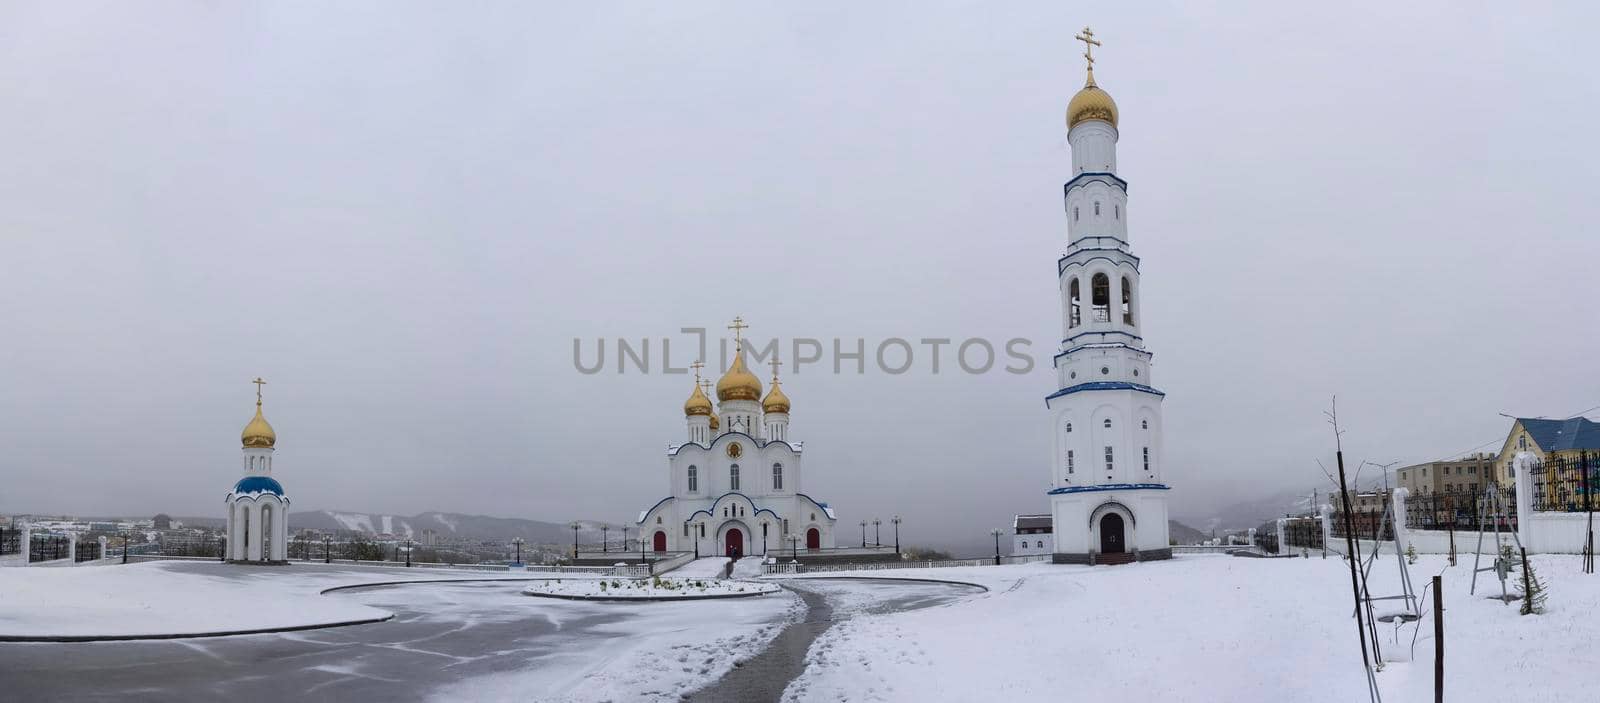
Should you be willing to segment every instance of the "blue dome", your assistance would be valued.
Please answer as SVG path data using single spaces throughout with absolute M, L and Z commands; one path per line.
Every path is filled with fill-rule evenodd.
M 284 492 L 282 486 L 274 479 L 264 476 L 251 476 L 241 479 L 235 486 L 232 492 L 241 494 L 260 493 L 269 492 L 281 496 Z

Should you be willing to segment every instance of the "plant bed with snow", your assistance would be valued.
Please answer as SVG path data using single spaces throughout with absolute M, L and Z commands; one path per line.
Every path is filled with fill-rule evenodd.
M 522 591 L 524 595 L 577 600 L 622 601 L 666 601 L 748 597 L 764 595 L 779 591 L 781 587 L 771 584 L 732 580 L 654 577 L 649 579 L 556 579 L 537 582 Z

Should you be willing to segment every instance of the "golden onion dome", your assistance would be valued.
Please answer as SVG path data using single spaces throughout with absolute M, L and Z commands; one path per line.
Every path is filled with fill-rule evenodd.
M 695 416 L 711 416 L 713 410 L 712 403 L 702 390 L 697 382 L 689 399 L 685 402 L 683 407 L 685 415 L 690 417 Z
M 253 418 L 244 429 L 241 436 L 243 447 L 248 448 L 271 448 L 275 446 L 276 436 L 274 430 L 264 417 L 262 411 L 261 405 L 258 401 L 256 412 Z
M 716 384 L 716 393 L 719 401 L 742 400 L 756 401 L 761 397 L 762 385 L 758 378 L 747 369 L 743 360 L 743 352 L 741 350 L 728 370 Z
M 710 428 L 713 432 L 719 430 L 720 426 L 720 421 L 717 415 L 713 413 L 709 416 L 710 422 Z
M 789 413 L 791 406 L 790 400 L 783 392 L 778 380 L 774 377 L 771 389 L 763 400 L 763 412 L 768 413 Z
M 1096 85 L 1091 68 L 1084 88 L 1074 95 L 1067 108 L 1066 117 L 1069 130 L 1082 122 L 1090 120 L 1102 120 L 1116 127 L 1118 122 L 1118 112 L 1116 104 L 1110 95 Z

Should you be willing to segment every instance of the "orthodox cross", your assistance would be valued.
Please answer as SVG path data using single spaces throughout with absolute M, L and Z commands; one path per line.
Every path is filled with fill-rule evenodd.
M 697 361 L 690 364 L 690 367 L 694 369 L 696 380 L 696 384 L 699 385 L 701 377 L 700 370 L 704 367 L 704 363 L 698 359 Z
M 262 402 L 262 390 L 261 386 L 266 383 L 262 378 L 258 377 L 251 382 L 257 385 L 257 401 L 258 407 Z
M 742 342 L 742 338 L 741 334 L 743 329 L 747 329 L 749 326 L 742 322 L 742 318 L 737 315 L 732 324 L 729 325 L 728 328 L 734 330 L 736 343 Z
M 1094 39 L 1094 35 L 1091 29 L 1086 26 L 1079 35 L 1075 36 L 1075 39 L 1084 42 L 1086 50 L 1084 56 L 1088 63 L 1088 68 L 1092 71 L 1094 60 L 1092 56 L 1092 49 L 1096 46 L 1101 46 L 1101 42 Z
M 773 370 L 773 378 L 775 383 L 777 382 L 779 369 L 781 366 L 778 354 L 775 350 L 774 355 L 770 364 Z

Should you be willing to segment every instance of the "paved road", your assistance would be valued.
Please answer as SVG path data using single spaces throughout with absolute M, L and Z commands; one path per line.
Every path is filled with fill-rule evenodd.
M 608 645 L 627 632 L 651 627 L 657 611 L 533 599 L 519 595 L 520 583 L 464 583 L 393 586 L 342 592 L 326 597 L 350 597 L 397 614 L 387 623 L 291 633 L 183 640 L 89 643 L 0 644 L 0 698 L 7 700 L 128 701 L 227 700 L 231 703 L 338 700 L 424 701 L 441 687 L 473 684 L 472 679 L 544 666 L 580 669 L 588 662 L 603 662 Z M 866 598 L 852 588 L 848 596 L 809 587 L 804 599 L 818 609 L 799 627 L 787 627 L 767 653 L 753 658 L 748 674 L 736 668 L 705 700 L 776 700 L 786 682 L 800 673 L 806 647 L 826 626 L 823 613 L 910 607 L 944 602 L 965 593 L 939 587 L 891 585 Z M 746 616 L 781 621 L 787 611 L 778 603 Z M 670 604 L 670 608 L 701 608 L 714 618 L 715 601 Z M 539 700 L 540 691 L 528 690 L 526 699 Z

